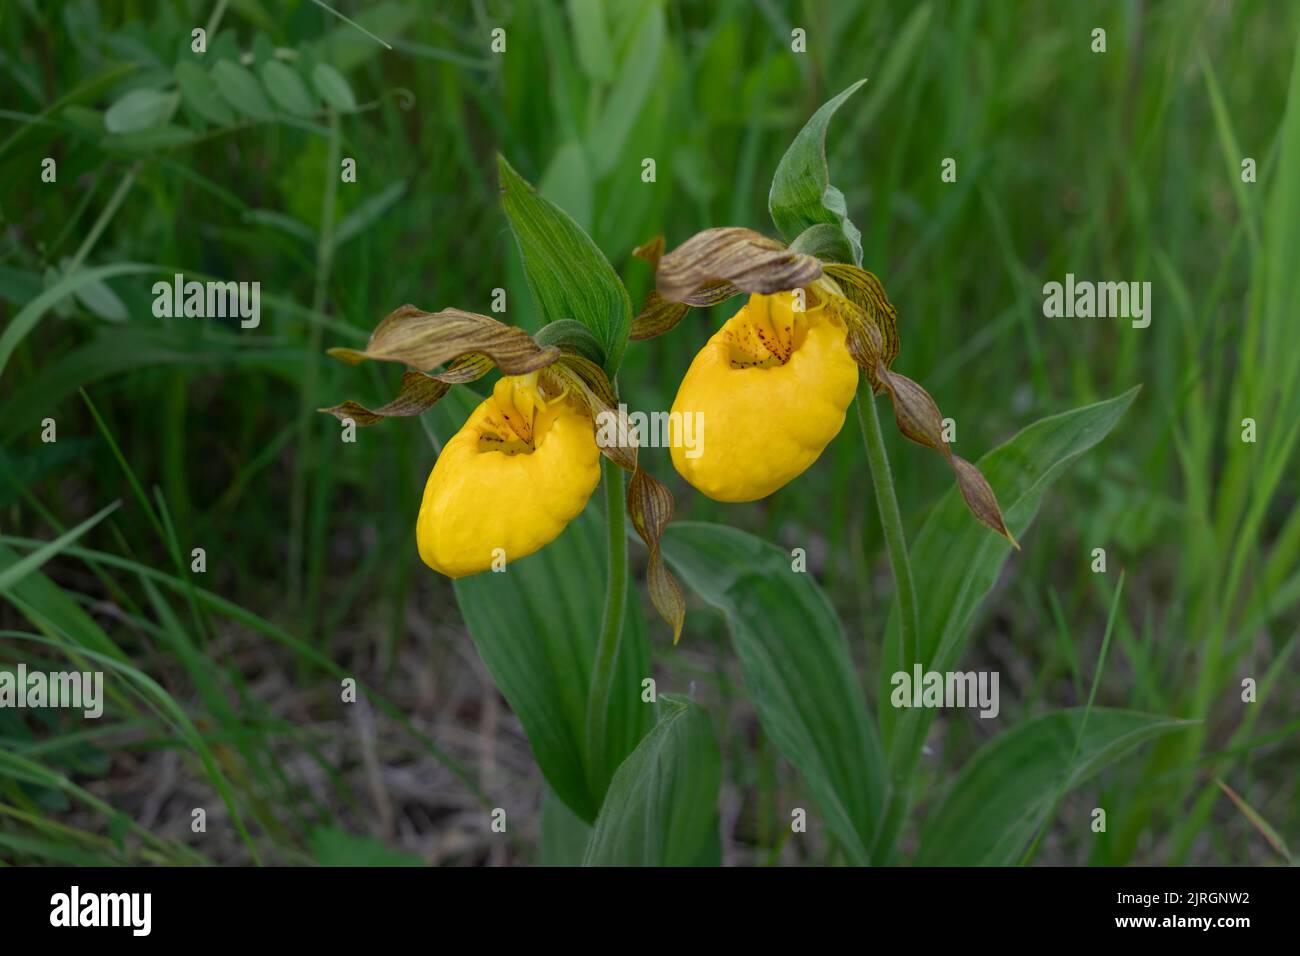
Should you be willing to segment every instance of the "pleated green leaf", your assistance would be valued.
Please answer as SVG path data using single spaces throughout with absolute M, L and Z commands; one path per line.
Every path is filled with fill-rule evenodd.
M 841 627 L 829 602 L 810 574 L 792 571 L 790 554 L 747 533 L 713 524 L 682 522 L 670 524 L 661 544 L 666 557 L 688 587 L 726 616 L 747 691 L 765 732 L 783 755 L 802 774 L 832 833 L 854 863 L 865 864 L 881 815 L 885 785 L 882 755 Z
M 1191 722 L 1122 710 L 1093 708 L 1085 717 L 1086 708 L 1074 708 L 1037 717 L 1002 733 L 979 749 L 954 780 L 945 799 L 927 815 L 922 827 L 918 865 L 977 866 L 1011 865 L 1019 861 L 1040 827 L 1047 822 L 1061 796 L 1154 737 L 1190 726 Z M 1075 821 L 1074 826 L 1081 830 L 1091 819 Z
M 510 563 L 504 573 L 486 572 L 455 581 L 456 594 L 472 638 L 493 679 L 522 723 L 543 775 L 559 797 L 584 821 L 594 821 L 613 773 L 654 721 L 653 705 L 641 702 L 641 680 L 650 675 L 649 651 L 644 614 L 634 591 L 630 594 L 607 716 L 604 760 L 588 785 L 584 757 L 588 692 L 599 633 L 606 578 L 605 551 L 598 513 L 589 508 L 556 540 L 532 556 Z
M 623 284 L 598 247 L 569 215 L 543 197 L 502 158 L 498 156 L 502 205 L 519 246 L 528 284 L 538 306 L 543 325 L 570 317 L 585 325 L 600 343 L 606 356 L 605 371 L 612 378 L 621 362 L 631 322 L 631 300 Z
M 688 698 L 664 694 L 660 699 L 661 718 L 617 770 L 592 834 L 584 862 L 587 866 L 695 866 L 711 858 L 710 850 L 717 842 L 718 800 L 721 777 L 721 756 L 707 715 Z
M 960 661 L 973 617 L 984 597 L 991 589 L 1013 547 L 1004 539 L 991 535 L 971 518 L 956 487 L 943 496 L 913 543 L 910 555 L 920 594 L 917 647 L 924 670 L 941 672 L 954 669 Z M 1117 397 L 1037 421 L 979 460 L 978 468 L 997 491 L 1006 525 L 1012 535 L 1020 539 L 1034 518 L 1044 493 L 1069 464 L 1098 443 L 1113 429 L 1138 392 L 1137 386 Z M 889 618 L 881 678 L 879 717 L 882 734 L 894 761 L 901 767 L 915 760 L 936 712 L 929 708 L 898 710 L 890 705 L 890 675 L 902 669 L 897 607 Z

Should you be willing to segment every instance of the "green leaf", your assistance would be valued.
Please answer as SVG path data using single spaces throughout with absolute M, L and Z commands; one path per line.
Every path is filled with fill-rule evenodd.
M 586 326 L 572 319 L 562 319 L 545 326 L 534 335 L 534 340 L 541 346 L 555 345 L 563 350 L 573 352 L 600 366 L 604 366 L 604 355 L 601 346 Z
M 237 112 L 258 120 L 272 120 L 275 114 L 259 82 L 252 72 L 240 65 L 230 61 L 221 61 L 213 67 L 210 76 L 221 97 Z
M 122 134 L 107 136 L 102 145 L 107 150 L 118 151 L 137 154 L 152 154 L 192 142 L 197 136 L 191 129 L 171 124 L 158 127 Z
M 826 262 L 855 265 L 855 252 L 843 230 L 837 226 L 826 223 L 819 223 L 805 229 L 789 244 L 791 250 L 813 256 Z
M 962 656 L 972 619 L 1012 550 L 1009 544 L 972 520 L 956 487 L 946 493 L 925 523 L 911 550 L 911 564 L 917 570 L 921 593 L 919 611 L 918 654 L 925 671 L 953 670 Z M 1137 394 L 1140 385 L 1112 399 L 1042 419 L 981 458 L 977 465 L 997 493 L 1008 529 L 1019 539 L 1035 517 L 1043 494 L 1070 463 L 1098 443 L 1112 430 Z M 907 764 L 916 759 L 936 711 L 925 708 L 898 710 L 890 705 L 890 675 L 900 670 L 897 608 L 891 610 L 882 669 L 879 717 L 881 729 L 893 759 Z
M 260 74 L 263 83 L 274 102 L 287 112 L 299 116 L 309 116 L 316 112 L 316 104 L 309 93 L 303 80 L 292 68 L 277 60 L 270 60 L 261 67 Z
M 361 234 L 393 206 L 406 193 L 407 183 L 400 180 L 391 184 L 380 192 L 362 201 L 339 223 L 335 235 L 336 247 Z
M 539 308 L 543 324 L 566 318 L 575 319 L 589 328 L 601 344 L 607 358 L 605 370 L 612 380 L 622 359 L 631 320 L 631 300 L 624 286 L 598 247 L 569 215 L 544 198 L 511 167 L 504 157 L 498 156 L 502 204 L 518 243 L 528 283 Z
M 119 275 L 149 273 L 158 271 L 156 266 L 137 263 L 117 263 L 88 269 L 80 268 L 59 278 L 57 282 L 25 305 L 0 333 L 0 373 L 2 373 L 17 346 L 49 309 L 71 294 L 91 283 Z
M 1094 708 L 1085 716 L 1085 708 L 1075 708 L 1040 716 L 1004 732 L 986 744 L 973 756 L 954 780 L 945 799 L 925 817 L 917 865 L 976 866 L 1010 865 L 1018 861 L 1039 828 L 1047 822 L 1061 796 L 1148 740 L 1195 723 L 1122 710 Z
M 804 777 L 833 834 L 855 864 L 865 864 L 879 822 L 885 790 L 883 758 L 841 627 L 829 601 L 810 575 L 793 571 L 788 553 L 749 534 L 730 528 L 705 523 L 677 522 L 669 525 L 661 542 L 667 560 L 698 595 L 725 614 L 748 693 L 767 736 Z
M 235 122 L 235 114 L 221 98 L 214 84 L 206 71 L 193 62 L 182 61 L 175 67 L 175 75 L 185 103 L 201 117 L 219 127 L 229 126 Z
M 539 831 L 539 863 L 543 866 L 579 866 L 583 861 L 593 828 L 571 811 L 565 803 L 548 787 L 544 786 Z
M 367 3 L 349 11 L 351 22 L 341 22 L 328 34 L 314 45 L 314 55 L 335 65 L 340 69 L 349 71 L 384 53 L 386 45 L 398 40 L 409 25 L 427 15 L 423 8 L 428 5 L 410 3 L 405 0 L 385 0 L 377 3 Z M 341 5 L 328 1 L 328 7 L 337 10 Z M 336 22 L 332 16 L 328 22 Z
M 653 722 L 652 706 L 641 701 L 641 680 L 650 674 L 649 650 L 644 617 L 634 592 L 630 593 L 608 712 L 605 763 L 595 771 L 595 789 L 589 788 L 584 770 L 587 699 L 599 633 L 606 577 L 603 541 L 598 514 L 589 508 L 557 539 L 536 554 L 510 564 L 507 573 L 486 572 L 455 581 L 455 591 L 470 634 L 493 679 L 520 720 L 544 776 L 559 797 L 583 820 L 593 822 L 615 770 Z
M 82 285 L 74 294 L 78 301 L 93 314 L 108 321 L 123 322 L 128 318 L 128 309 L 112 288 L 102 281 L 93 280 Z
M 424 861 L 416 855 L 391 849 L 382 842 L 372 837 L 355 835 L 336 827 L 322 827 L 313 831 L 310 837 L 311 854 L 321 866 L 332 867 L 418 867 L 424 865 Z
M 138 89 L 128 93 L 112 105 L 104 115 L 105 128 L 110 133 L 126 133 L 147 129 L 164 124 L 170 119 L 178 106 L 180 97 L 177 93 L 164 93 L 155 89 Z
M 852 252 L 851 264 L 861 264 L 861 232 L 849 221 L 844 197 L 841 191 L 830 184 L 825 149 L 825 136 L 830 120 L 841 104 L 867 81 L 862 78 L 820 108 L 797 135 L 778 165 L 769 194 L 769 210 L 775 226 L 788 242 L 810 227 L 820 223 L 831 224 L 842 231 Z
M 72 529 L 20 559 L 4 565 L 0 570 L 0 594 L 9 591 L 25 578 L 72 544 L 119 507 L 121 503 L 120 499 L 111 503 Z
M 59 634 L 81 647 L 93 650 L 112 658 L 124 660 L 125 656 L 99 625 L 68 592 L 38 570 L 21 566 L 31 555 L 24 556 L 6 545 L 0 543 L 0 577 L 10 579 L 0 592 L 37 628 L 46 634 Z
M 356 101 L 352 89 L 342 74 L 328 63 L 318 63 L 312 71 L 312 80 L 318 94 L 330 105 L 340 112 L 352 112 L 356 107 Z
M 605 16 L 606 8 L 604 0 L 568 0 L 568 19 L 573 29 L 575 44 L 579 61 L 588 80 L 595 84 L 607 84 L 614 77 L 614 65 L 611 52 L 612 42 Z
M 716 834 L 721 768 L 720 753 L 708 716 L 688 698 L 662 694 L 660 719 L 617 770 L 594 828 L 584 862 L 588 866 L 690 866 L 706 856 Z

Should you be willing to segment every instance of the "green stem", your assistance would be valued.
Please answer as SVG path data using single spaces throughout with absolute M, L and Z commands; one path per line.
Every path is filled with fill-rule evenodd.
M 627 546 L 623 472 L 619 466 L 605 458 L 604 462 L 608 541 L 608 580 L 601 632 L 589 690 L 586 731 L 586 770 L 589 787 L 594 797 L 599 798 L 606 737 L 606 719 L 626 607 L 628 550 Z
M 223 16 L 228 4 L 228 0 L 218 0 L 212 15 L 209 20 L 205 30 L 206 35 L 209 39 L 214 36 Z
M 140 164 L 138 163 L 131 167 L 118 186 L 72 258 L 64 273 L 69 276 L 81 266 L 122 203 L 135 180 Z
M 860 429 L 866 450 L 893 575 L 900 620 L 899 669 L 910 671 L 912 662 L 917 659 L 918 612 L 911 568 L 903 526 L 872 388 L 863 375 L 855 403 Z M 873 863 L 878 865 L 888 862 L 911 801 L 910 779 L 912 762 L 891 760 L 892 770 L 890 791 L 872 850 Z
M 895 584 L 900 620 L 900 664 L 903 670 L 909 670 L 917 654 L 918 612 L 911 568 L 902 521 L 874 397 L 870 384 L 864 376 L 861 381 L 856 406 L 859 424 L 866 450 Z

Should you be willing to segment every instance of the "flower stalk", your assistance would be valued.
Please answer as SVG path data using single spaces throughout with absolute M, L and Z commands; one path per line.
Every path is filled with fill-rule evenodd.
M 623 470 L 607 458 L 604 462 L 608 556 L 607 590 L 600 635 L 589 688 L 586 727 L 586 768 L 589 785 L 594 790 L 598 786 L 606 741 L 606 717 L 623 627 L 627 601 L 627 572 L 628 554 Z
M 874 396 L 870 385 L 864 378 L 855 401 L 858 421 L 866 452 L 893 576 L 900 617 L 900 668 L 909 671 L 918 654 L 917 638 L 919 625 L 915 588 L 905 535 Z

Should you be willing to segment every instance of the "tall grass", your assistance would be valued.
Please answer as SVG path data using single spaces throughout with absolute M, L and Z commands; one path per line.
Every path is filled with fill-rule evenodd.
M 17 863 L 264 862 L 536 860 L 532 818 L 502 846 L 480 837 L 479 816 L 509 794 L 542 796 L 523 741 L 470 648 L 449 586 L 417 562 L 411 529 L 433 450 L 418 425 L 390 423 L 342 446 L 336 421 L 313 413 L 356 386 L 322 349 L 361 341 L 378 318 L 402 302 L 487 311 L 493 288 L 507 289 L 510 322 L 536 327 L 519 259 L 495 202 L 494 150 L 584 225 L 639 298 L 650 275 L 630 250 L 659 231 L 673 244 L 708 224 L 766 225 L 766 185 L 785 146 L 815 106 L 862 74 L 871 78 L 830 136 L 829 164 L 863 233 L 865 266 L 881 276 L 900 312 L 901 371 L 924 382 L 957 425 L 958 450 L 988 448 L 1040 416 L 1144 384 L 1122 427 L 1058 486 L 978 624 L 968 664 L 1003 672 L 1002 722 L 1090 701 L 1203 721 L 1099 779 L 1085 799 L 1118 808 L 1108 842 L 1058 823 L 1042 835 L 1033 862 L 1260 863 L 1277 855 L 1216 779 L 1295 846 L 1300 525 L 1296 444 L 1300 429 L 1300 351 L 1292 340 L 1300 301 L 1300 13 L 1286 4 L 1205 2 L 1062 4 L 740 2 L 336 4 L 396 48 L 390 53 L 309 2 L 226 6 L 209 41 L 254 54 L 274 47 L 338 66 L 357 95 L 358 112 L 199 127 L 192 142 L 139 144 L 104 135 L 104 109 L 129 90 L 158 84 L 189 51 L 189 30 L 214 18 L 213 4 L 13 3 L 0 16 L 0 173 L 6 183 L 0 239 L 0 629 L 0 666 L 104 668 L 111 699 L 102 721 L 0 709 L 0 860 Z M 847 428 L 821 464 L 771 500 L 725 511 L 676 482 L 665 456 L 649 466 L 674 487 L 679 517 L 734 523 L 811 556 L 813 569 L 851 627 L 878 636 L 890 601 L 884 541 L 863 534 L 876 525 L 864 451 Z M 659 683 L 709 698 L 724 752 L 723 861 L 747 863 L 830 862 L 834 848 L 786 832 L 801 785 L 759 733 L 717 621 L 700 612 L 680 647 L 655 646 Z M 173 272 L 262 283 L 262 327 L 152 317 L 150 285 Z M 1043 318 L 1041 285 L 1065 276 L 1154 283 L 1153 324 Z M 638 408 L 667 409 L 687 362 L 724 315 L 720 309 L 628 354 L 619 381 Z M 934 726 L 917 796 L 920 812 L 989 731 L 978 721 L 948 714 Z M 913 535 L 951 479 L 935 456 L 907 454 L 886 434 L 904 521 Z M 352 676 L 370 687 L 361 713 L 340 707 L 340 682 Z M 365 400 L 392 391 L 387 372 L 371 367 Z M 859 666 L 875 675 L 874 640 L 854 640 Z M 340 156 L 357 159 L 358 183 L 337 181 Z M 808 53 L 790 53 L 791 28 L 807 30 Z M 505 56 L 487 46 L 495 26 L 508 31 Z M 58 161 L 58 183 L 39 181 L 44 157 Z M 1109 555 L 1105 577 L 1089 570 L 1094 547 Z M 1107 53 L 1090 51 L 1092 28 L 1107 29 Z M 1258 182 L 1241 182 L 1242 158 L 1257 161 Z M 207 572 L 190 571 L 193 547 L 207 550 Z M 1258 442 L 1240 441 L 1244 417 L 1257 421 Z M 940 180 L 943 158 L 957 159 L 957 182 Z M 1110 633 L 1106 667 L 1092 686 L 1104 634 Z M 58 442 L 40 441 L 44 418 L 56 419 Z M 1258 682 L 1256 703 L 1241 702 L 1242 679 Z M 193 808 L 208 810 L 207 832 L 192 831 Z M 641 182 L 644 158 L 656 159 L 656 182 Z

